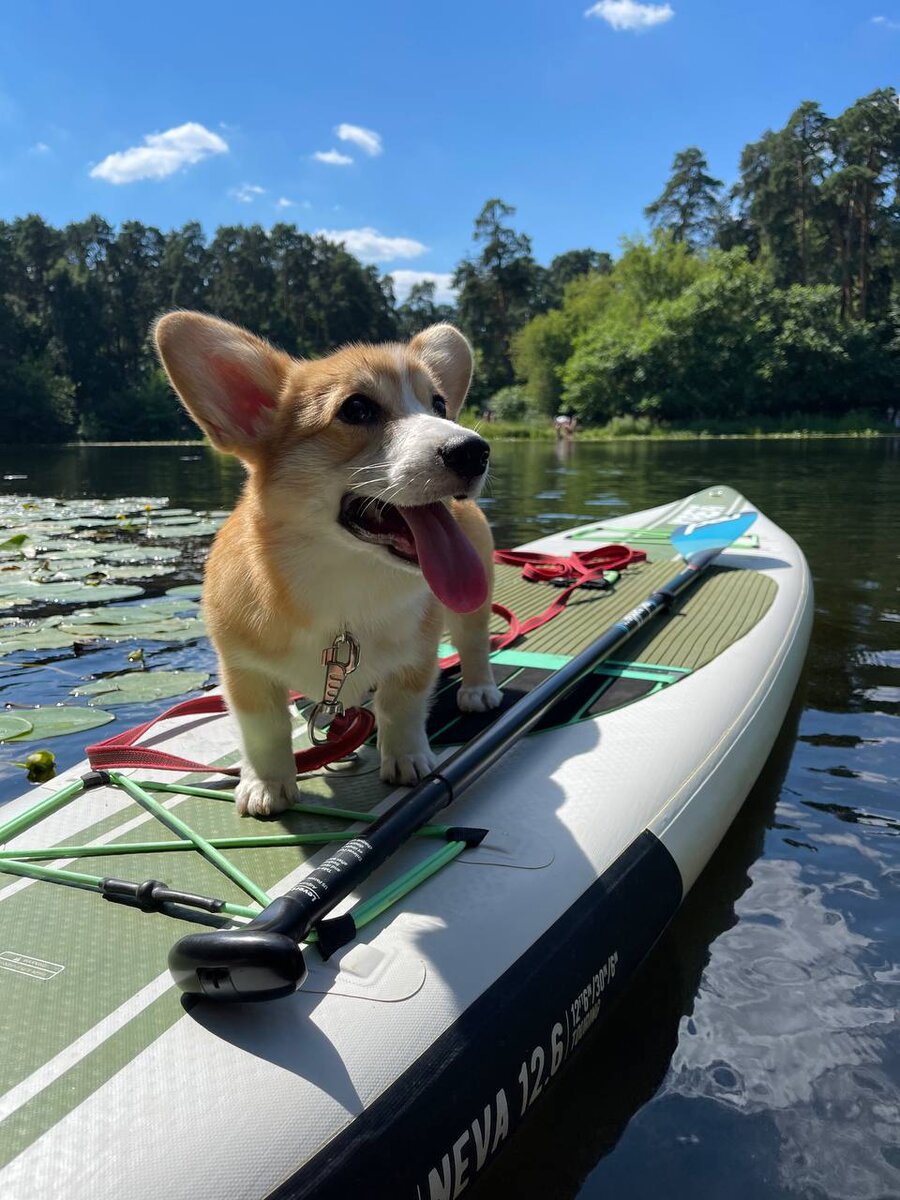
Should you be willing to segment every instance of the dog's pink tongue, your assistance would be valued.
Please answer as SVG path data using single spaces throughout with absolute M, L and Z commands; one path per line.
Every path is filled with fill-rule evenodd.
M 442 603 L 455 612 L 464 613 L 474 611 L 484 603 L 488 596 L 488 583 L 484 567 L 474 547 L 444 504 L 439 502 L 427 505 L 412 507 L 397 507 L 413 535 L 419 564 L 430 588 Z

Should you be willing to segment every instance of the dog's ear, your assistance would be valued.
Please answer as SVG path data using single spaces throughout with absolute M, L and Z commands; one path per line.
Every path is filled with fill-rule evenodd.
M 165 315 L 156 322 L 153 333 L 158 353 L 169 378 L 192 417 L 207 434 L 216 448 L 247 458 L 254 458 L 254 448 L 271 432 L 279 400 L 291 362 L 290 356 L 276 350 L 265 341 L 230 323 L 195 312 L 177 311 Z
M 454 326 L 447 324 L 437 324 L 422 331 L 411 340 L 410 347 L 423 361 L 438 384 L 451 416 L 455 418 L 461 408 L 471 381 L 474 361 L 472 349 L 466 338 Z

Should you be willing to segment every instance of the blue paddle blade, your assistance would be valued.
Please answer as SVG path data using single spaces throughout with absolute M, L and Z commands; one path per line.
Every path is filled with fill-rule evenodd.
M 748 511 L 732 517 L 680 526 L 673 531 L 671 537 L 672 544 L 679 554 L 689 562 L 697 555 L 713 551 L 717 552 L 725 549 L 744 534 L 753 524 L 757 517 L 757 512 Z

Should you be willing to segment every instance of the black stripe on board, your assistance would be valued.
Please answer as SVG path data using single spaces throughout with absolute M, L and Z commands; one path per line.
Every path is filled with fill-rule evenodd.
M 682 881 L 675 861 L 657 837 L 645 831 L 629 848 L 385 1093 L 289 1181 L 273 1192 L 269 1200 L 452 1200 L 502 1151 L 528 1110 L 539 1100 L 592 1028 L 601 1023 L 678 908 L 682 898 Z M 472 929 L 472 954 L 478 954 L 477 930 Z

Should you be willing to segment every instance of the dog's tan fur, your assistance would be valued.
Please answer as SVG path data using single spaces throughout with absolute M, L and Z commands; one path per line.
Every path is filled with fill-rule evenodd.
M 206 570 L 204 607 L 229 703 L 241 727 L 244 758 L 236 799 L 239 811 L 263 816 L 297 801 L 287 704 L 288 688 L 318 698 L 322 687 L 321 651 L 344 629 L 361 642 L 361 665 L 348 679 L 341 700 L 354 705 L 377 684 L 376 705 L 383 778 L 411 784 L 434 766 L 424 731 L 428 700 L 436 677 L 436 647 L 447 625 L 463 659 L 459 707 L 480 710 L 500 702 L 487 661 L 490 601 L 466 617 L 447 612 L 429 590 L 420 571 L 391 557 L 385 548 L 358 541 L 336 521 L 342 494 L 377 495 L 385 471 L 391 480 L 386 498 L 408 505 L 445 500 L 491 574 L 492 538 L 486 521 L 474 501 L 448 499 L 464 490 L 470 496 L 480 487 L 461 486 L 434 454 L 435 440 L 453 431 L 453 425 L 432 415 L 433 395 L 445 398 L 449 417 L 457 416 L 469 385 L 473 359 L 467 342 L 452 326 L 433 326 L 407 344 L 349 346 L 319 361 L 297 361 L 240 328 L 196 313 L 178 312 L 162 317 L 154 329 L 159 354 L 181 399 L 217 448 L 240 456 L 249 471 L 240 501 L 215 540 Z M 344 423 L 336 415 L 348 396 L 362 394 L 379 404 L 384 417 L 377 428 Z

